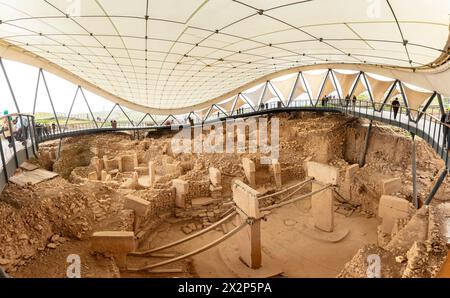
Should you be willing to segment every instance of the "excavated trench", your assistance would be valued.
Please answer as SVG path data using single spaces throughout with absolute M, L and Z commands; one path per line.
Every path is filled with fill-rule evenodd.
M 318 232 L 312 227 L 311 202 L 309 198 L 271 212 L 261 227 L 263 258 L 272 260 L 288 277 L 365 277 L 367 273 L 367 255 L 378 254 L 385 265 L 380 273 L 386 277 L 436 276 L 447 254 L 443 230 L 450 190 L 449 179 L 445 181 L 431 207 L 416 212 L 412 207 L 404 218 L 395 220 L 395 228 L 390 234 L 382 230 L 382 219 L 378 217 L 380 200 L 384 193 L 384 181 L 400 179 L 401 183 L 389 194 L 401 200 L 412 202 L 411 141 L 403 131 L 379 124 L 374 127 L 369 143 L 365 166 L 357 169 L 349 184 L 347 175 L 350 168 L 360 160 L 368 125 L 363 121 L 335 115 L 304 113 L 277 115 L 280 120 L 280 162 L 282 187 L 276 187 L 276 179 L 271 166 L 261 165 L 258 154 L 223 154 L 189 153 L 173 154 L 171 146 L 172 132 L 154 135 L 142 140 L 131 140 L 130 136 L 115 133 L 78 137 L 64 140 L 59 161 L 51 160 L 49 152 L 57 149 L 58 141 L 40 145 L 40 160 L 33 161 L 42 167 L 59 173 L 60 177 L 37 185 L 21 187 L 12 184 L 0 195 L 0 265 L 11 275 L 17 277 L 63 277 L 66 273 L 68 255 L 77 254 L 82 258 L 82 277 L 189 277 L 243 277 L 252 275 L 233 261 L 236 241 L 231 240 L 194 257 L 165 266 L 151 273 L 133 273 L 120 271 L 111 255 L 92 252 L 89 239 L 94 231 L 134 231 L 139 250 L 146 250 L 193 234 L 214 224 L 229 210 L 232 195 L 231 186 L 236 178 L 249 183 L 242 164 L 243 158 L 248 158 L 255 163 L 256 189 L 263 194 L 270 194 L 305 180 L 307 176 L 305 164 L 309 161 L 325 164 L 338 170 L 340 174 L 333 207 L 335 233 L 326 235 Z M 424 141 L 417 141 L 418 194 L 420 201 L 424 201 L 444 164 Z M 152 258 L 128 257 L 127 267 L 140 267 L 191 251 L 222 236 L 235 227 L 235 223 L 228 222 L 192 241 L 169 249 Z M 145 200 L 150 211 L 136 223 L 135 211 L 125 208 L 129 197 Z M 263 200 L 262 207 L 311 192 L 311 185 L 293 192 Z M 182 198 L 186 208 L 180 207 L 177 202 L 177 191 L 173 187 L 174 179 L 189 188 Z M 214 186 L 210 173 L 211 166 L 220 172 L 220 183 Z M 154 169 L 153 178 L 149 176 L 150 168 Z

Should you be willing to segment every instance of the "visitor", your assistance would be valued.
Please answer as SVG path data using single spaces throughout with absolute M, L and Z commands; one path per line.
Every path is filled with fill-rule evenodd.
M 354 109 L 356 106 L 356 104 L 357 98 L 355 94 L 352 99 L 352 104 Z
M 11 126 L 10 128 L 9 121 L 7 120 L 11 120 L 11 117 L 7 116 L 9 113 L 6 109 L 3 114 L 4 114 L 2 126 L 2 130 L 5 138 L 8 142 L 8 147 L 11 148 L 12 146 L 13 139 L 13 135 L 12 133 L 13 131 Z
M 53 122 L 51 126 L 52 128 L 52 133 L 55 134 L 56 134 L 56 124 L 54 123 Z
M 399 98 L 395 98 L 393 102 L 392 103 L 392 108 L 394 112 L 394 119 L 396 119 L 400 108 L 400 103 L 398 99 Z
M 450 133 L 449 135 L 450 127 L 450 110 L 449 108 L 448 112 L 441 117 L 441 122 L 447 125 L 443 125 L 443 146 L 448 150 L 450 150 Z
M 345 96 L 346 107 L 348 107 L 350 103 L 350 96 L 348 93 L 346 97 Z

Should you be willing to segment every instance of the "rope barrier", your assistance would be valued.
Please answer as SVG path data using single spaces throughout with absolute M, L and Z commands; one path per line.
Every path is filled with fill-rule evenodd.
M 315 179 L 313 178 L 308 178 L 307 180 L 300 182 L 299 183 L 294 185 L 290 187 L 275 193 L 264 196 L 258 198 L 258 200 L 262 200 L 268 198 L 270 198 L 274 196 L 282 194 L 297 187 L 300 187 L 305 185 L 309 182 Z
M 145 256 L 168 248 L 173 247 L 193 239 L 202 235 L 212 230 L 230 219 L 238 213 L 234 212 L 229 215 L 221 220 L 206 228 L 194 234 L 184 238 L 168 244 L 155 248 L 146 251 L 138 252 L 132 252 L 127 255 L 136 256 Z
M 247 222 L 243 222 L 241 225 L 235 228 L 228 233 L 212 242 L 191 252 L 172 259 L 168 260 L 142 267 L 143 268 L 128 268 L 127 271 L 130 272 L 143 272 L 154 268 L 159 267 L 173 263 L 193 256 L 203 252 L 217 245 L 226 240 L 238 232 L 242 229 L 247 225 Z
M 261 208 L 260 211 L 269 211 L 287 205 L 308 197 L 314 195 L 323 191 L 331 187 L 332 185 L 329 184 L 320 189 L 315 191 L 287 201 L 270 206 L 269 207 Z

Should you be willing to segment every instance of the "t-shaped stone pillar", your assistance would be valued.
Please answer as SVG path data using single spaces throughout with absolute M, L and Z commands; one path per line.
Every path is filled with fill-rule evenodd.
M 179 208 L 186 208 L 186 197 L 188 193 L 189 189 L 189 185 L 188 182 L 180 179 L 174 179 L 173 181 L 172 179 L 172 184 L 176 191 L 175 205 Z
M 149 186 L 152 186 L 155 180 L 156 176 L 156 166 L 154 162 L 150 161 L 148 164 L 149 176 Z
M 102 231 L 100 232 L 96 232 L 92 235 L 91 240 L 91 247 L 93 251 L 101 253 L 111 253 L 114 257 L 115 262 L 120 270 L 123 270 L 127 268 L 126 262 L 126 258 L 127 254 L 135 250 L 134 232 L 108 231 Z
M 277 188 L 278 188 L 282 187 L 281 170 L 281 166 L 278 160 L 272 160 L 272 166 L 274 177 L 276 184 Z
M 262 263 L 261 241 L 260 220 L 260 215 L 258 197 L 258 192 L 239 180 L 235 180 L 234 184 L 232 185 L 233 199 L 236 204 L 239 217 L 239 222 L 240 224 L 244 222 L 249 218 L 256 219 L 252 224 L 248 225 L 242 230 L 238 234 L 239 239 L 240 255 L 241 260 L 248 266 L 253 269 L 257 269 L 261 267 Z
M 251 159 L 247 158 L 242 158 L 242 163 L 245 175 L 249 183 L 252 188 L 256 188 L 256 168 L 255 164 Z
M 127 209 L 129 209 L 134 211 L 134 231 L 137 233 L 141 222 L 147 215 L 150 209 L 150 202 L 148 201 L 135 196 L 130 195 L 126 197 L 125 198 L 124 207 L 122 208 Z

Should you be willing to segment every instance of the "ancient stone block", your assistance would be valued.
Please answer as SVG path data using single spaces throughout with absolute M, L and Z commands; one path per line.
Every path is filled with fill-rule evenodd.
M 221 184 L 221 173 L 219 169 L 212 167 L 210 167 L 209 170 L 209 174 L 210 180 L 213 186 L 220 186 Z
M 261 242 L 260 221 L 256 221 L 251 225 L 246 225 L 246 227 L 238 233 L 238 239 L 240 251 L 240 256 L 243 262 L 253 269 L 257 269 L 261 267 L 262 261 Z M 236 204 L 239 217 L 236 219 L 239 225 L 246 221 L 247 217 L 260 218 L 259 203 L 258 197 L 259 193 L 241 181 L 235 180 L 232 186 L 233 195 L 233 199 Z
M 346 180 L 350 180 L 353 179 L 354 175 L 358 172 L 359 168 L 359 166 L 358 164 L 354 164 L 347 167 L 345 177 Z
M 313 221 L 316 228 L 326 232 L 332 232 L 334 228 L 334 209 L 333 204 L 334 196 L 332 189 L 328 189 L 316 194 L 311 196 L 311 209 L 313 217 Z M 313 180 L 312 185 L 312 192 L 316 191 L 324 187 L 324 184 Z
M 156 166 L 154 162 L 150 161 L 148 164 L 149 185 L 152 186 L 156 178 Z
M 117 159 L 113 159 L 109 160 L 108 159 L 106 155 L 104 156 L 103 157 L 104 169 L 108 172 L 115 169 L 118 169 L 118 164 Z
M 136 167 L 135 158 L 137 158 L 135 154 L 131 155 L 125 155 L 121 156 L 122 162 L 122 172 L 130 172 L 134 171 L 135 167 Z
M 106 181 L 106 178 L 108 174 L 107 173 L 105 170 L 102 170 L 101 173 L 101 181 Z
M 181 175 L 182 173 L 182 169 L 179 161 L 175 163 L 169 163 L 165 164 L 165 174 L 168 175 Z
M 402 187 L 402 183 L 401 178 L 394 178 L 392 179 L 383 180 L 382 183 L 382 195 L 391 195 L 400 192 Z
M 278 160 L 273 160 L 272 163 L 272 168 L 276 185 L 278 188 L 282 186 L 281 171 L 281 166 Z
M 148 201 L 135 196 L 130 195 L 126 197 L 125 196 L 124 209 L 130 209 L 134 211 L 137 216 L 145 217 L 149 211 L 150 206 L 150 202 Z
M 133 155 L 133 158 L 134 168 L 139 167 L 138 157 L 136 153 Z
M 123 252 L 127 253 L 135 250 L 134 232 L 124 231 L 102 231 L 93 233 L 91 240 L 91 247 L 93 251 L 104 253 L 107 252 L 115 253 L 113 252 Z
M 148 167 L 136 167 L 135 166 L 134 171 L 138 173 L 139 176 L 145 176 L 147 175 L 149 171 Z
M 189 190 L 189 186 L 188 182 L 180 179 L 174 179 L 173 181 L 172 179 L 172 184 L 176 191 L 175 203 L 176 207 L 182 208 L 186 208 L 186 198 Z
M 307 167 L 307 173 L 308 177 L 313 177 L 317 181 L 327 184 L 337 185 L 337 184 L 339 180 L 339 169 L 328 165 L 310 161 L 308 161 L 306 165 Z
M 255 164 L 251 159 L 247 158 L 242 158 L 242 163 L 245 175 L 251 187 L 256 188 L 256 169 Z
M 98 172 L 92 172 L 88 174 L 88 179 L 93 181 L 97 181 L 98 180 L 97 173 Z
M 407 200 L 392 196 L 383 195 L 380 199 L 378 216 L 382 219 L 381 229 L 384 233 L 391 234 L 394 226 L 397 219 L 408 218 L 410 215 L 410 204 Z
M 130 252 L 134 251 L 136 246 L 134 238 L 134 232 L 108 231 L 103 231 L 101 232 L 96 232 L 92 235 L 91 240 L 91 248 L 94 252 L 105 253 L 111 253 L 119 269 L 126 269 L 127 266 L 126 261 L 126 255 Z
M 211 197 L 215 199 L 221 198 L 222 196 L 223 187 L 222 186 L 218 186 L 210 185 L 210 187 Z

